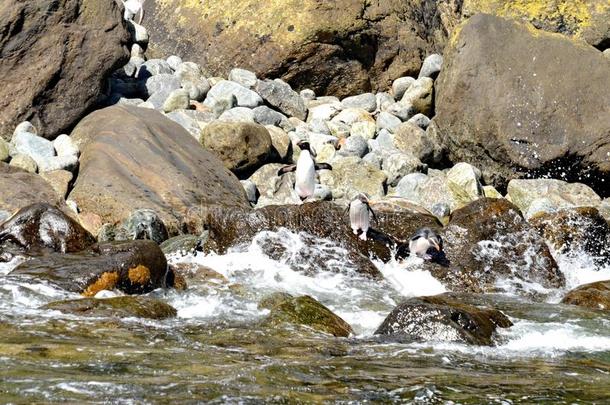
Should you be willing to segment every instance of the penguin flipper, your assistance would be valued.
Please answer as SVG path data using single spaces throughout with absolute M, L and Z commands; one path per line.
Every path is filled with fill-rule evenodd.
M 315 166 L 315 170 L 332 170 L 332 166 L 330 164 L 326 163 L 316 163 Z
M 378 242 L 380 242 L 388 246 L 391 246 L 399 244 L 398 243 L 397 239 L 387 234 L 372 228 L 369 228 L 367 232 L 367 237 Z
M 296 164 L 291 164 L 293 165 L 288 165 L 283 167 L 278 170 L 277 175 L 278 176 L 282 176 L 283 174 L 291 172 L 296 170 Z
M 378 224 L 378 219 L 373 209 L 367 203 L 367 207 L 372 216 L 375 223 Z

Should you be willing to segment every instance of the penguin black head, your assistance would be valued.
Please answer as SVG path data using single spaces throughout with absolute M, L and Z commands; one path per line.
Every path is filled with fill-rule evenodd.
M 297 144 L 297 145 L 300 149 L 304 151 L 305 150 L 309 151 L 310 154 L 314 157 L 316 157 L 316 153 L 314 149 L 313 149 L 308 141 L 299 141 Z

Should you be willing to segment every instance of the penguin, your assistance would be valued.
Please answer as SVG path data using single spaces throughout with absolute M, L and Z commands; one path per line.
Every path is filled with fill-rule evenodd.
M 124 20 L 129 21 L 134 19 L 139 12 L 140 16 L 137 24 L 141 24 L 144 16 L 144 9 L 143 7 L 145 0 L 120 0 L 124 7 Z
M 376 222 L 377 219 L 375 213 L 370 207 L 368 198 L 364 193 L 360 193 L 353 199 L 349 205 L 349 214 L 350 224 L 354 234 L 359 236 L 360 240 L 366 241 L 370 225 L 371 215 Z
M 323 169 L 332 170 L 332 166 L 325 163 L 316 164 L 314 160 L 315 152 L 311 147 L 309 143 L 310 142 L 302 141 L 296 144 L 301 149 L 301 153 L 297 161 L 296 165 L 289 165 L 282 168 L 278 171 L 277 175 L 280 176 L 286 173 L 296 170 L 295 190 L 297 194 L 302 201 L 306 200 L 314 195 L 316 179 L 316 171 Z
M 425 228 L 418 229 L 410 239 L 408 244 L 410 255 L 416 256 L 428 261 L 432 261 L 437 257 L 443 253 L 443 242 L 441 236 L 436 232 L 430 228 L 424 227 Z

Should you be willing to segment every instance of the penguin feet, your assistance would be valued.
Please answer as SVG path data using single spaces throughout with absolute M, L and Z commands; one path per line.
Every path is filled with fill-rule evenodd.
M 367 233 L 362 231 L 361 232 L 359 236 L 359 240 L 360 239 L 364 241 L 367 241 Z

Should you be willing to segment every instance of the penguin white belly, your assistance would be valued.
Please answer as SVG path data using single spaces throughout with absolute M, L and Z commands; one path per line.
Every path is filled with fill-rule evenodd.
M 314 195 L 316 177 L 315 166 L 313 160 L 307 151 L 302 151 L 297 162 L 295 186 L 295 190 L 302 199 L 308 198 Z
M 361 230 L 360 239 L 365 240 L 367 239 L 366 234 L 370 226 L 370 220 L 368 208 L 365 204 L 358 200 L 355 200 L 350 203 L 350 222 L 353 232 L 357 235 L 359 230 L 360 232 Z
M 428 258 L 429 256 L 427 252 L 431 245 L 429 241 L 422 237 L 412 241 L 411 241 L 409 246 L 411 254 L 415 255 L 422 258 Z

